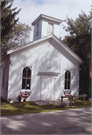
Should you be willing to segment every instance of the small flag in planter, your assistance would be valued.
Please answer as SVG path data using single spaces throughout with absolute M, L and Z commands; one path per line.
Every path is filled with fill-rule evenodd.
M 21 96 L 24 98 L 28 98 L 32 92 L 33 91 L 20 91 Z

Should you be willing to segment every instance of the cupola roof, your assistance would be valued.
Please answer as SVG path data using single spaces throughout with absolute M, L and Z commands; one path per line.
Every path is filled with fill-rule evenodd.
M 62 20 L 52 17 L 42 14 L 40 14 L 32 23 L 33 27 L 39 20 L 44 19 L 49 20 L 55 22 L 59 24 L 62 23 Z

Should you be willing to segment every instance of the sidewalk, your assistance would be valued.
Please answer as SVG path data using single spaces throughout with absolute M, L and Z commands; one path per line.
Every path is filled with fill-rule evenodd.
M 39 105 L 46 105 L 50 104 L 59 105 L 61 104 L 61 99 L 57 99 L 59 100 L 43 100 L 35 101 L 33 102 Z M 66 103 L 67 107 L 69 105 L 70 101 L 67 99 L 63 99 L 63 103 Z

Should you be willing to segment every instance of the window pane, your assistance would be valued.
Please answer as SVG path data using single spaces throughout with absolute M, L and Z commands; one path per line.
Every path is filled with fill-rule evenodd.
M 70 79 L 70 72 L 68 70 L 65 74 L 65 79 Z
M 65 74 L 65 79 L 67 79 L 67 71 Z
M 65 84 L 65 89 L 70 89 L 70 81 L 67 81 L 66 79 Z
M 67 75 L 67 79 L 70 79 L 70 72 L 68 70 Z
M 23 77 L 26 77 L 26 68 L 24 68 L 23 71 Z
M 31 76 L 31 70 L 29 68 L 27 71 L 27 78 L 30 78 Z
M 29 67 L 27 67 L 23 69 L 23 73 L 22 84 L 22 89 L 30 89 L 30 85 L 31 75 L 31 71 Z
M 22 89 L 25 89 L 26 87 L 26 79 L 22 79 Z
M 71 72 L 67 71 L 65 73 L 65 89 L 70 89 L 70 79 L 71 75 L 70 77 L 70 73 Z
M 27 79 L 27 89 L 30 89 L 30 79 Z
M 65 89 L 67 89 L 67 81 L 65 79 Z
M 67 89 L 70 89 L 70 81 L 67 81 Z

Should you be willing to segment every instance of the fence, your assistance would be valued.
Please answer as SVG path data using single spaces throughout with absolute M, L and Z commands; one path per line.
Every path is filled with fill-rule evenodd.
M 63 102 L 63 98 L 68 98 L 70 101 L 70 108 L 72 105 L 72 101 L 74 101 L 74 105 L 76 105 L 76 98 L 82 97 L 83 99 L 83 105 L 85 105 L 85 97 L 87 97 L 87 95 L 85 94 L 81 95 L 75 96 L 74 95 L 66 96 L 61 96 L 61 105 Z M 74 98 L 74 99 L 73 100 L 73 98 Z

